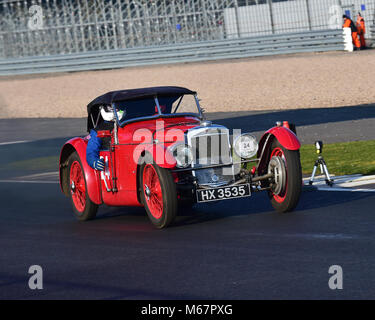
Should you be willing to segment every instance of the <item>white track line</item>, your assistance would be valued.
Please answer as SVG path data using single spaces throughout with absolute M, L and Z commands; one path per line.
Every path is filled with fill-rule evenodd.
M 353 187 L 362 186 L 366 185 L 375 184 L 375 180 L 371 180 L 367 181 L 364 180 L 360 181 L 354 181 L 342 183 L 339 184 L 340 187 Z
M 8 142 L 4 142 L 0 143 L 0 146 L 5 145 L 18 144 L 28 142 L 30 141 L 25 140 L 23 141 L 18 141 Z
M 313 184 L 313 187 L 319 191 L 327 191 L 352 192 L 375 192 L 375 189 L 361 189 L 343 188 L 338 187 L 320 186 L 314 186 Z
M 367 180 L 357 181 L 341 182 L 334 180 L 334 186 L 338 187 L 347 188 L 358 187 L 367 185 L 371 185 L 375 184 L 375 180 L 371 180 L 365 181 Z M 326 186 L 325 180 L 320 182 L 314 182 L 313 185 L 317 187 L 322 186 Z M 309 183 L 305 181 L 305 185 L 309 185 Z
M 27 180 L 0 180 L 0 183 L 27 183 L 44 184 L 55 184 L 60 183 L 57 181 L 51 181 L 33 180 L 35 181 Z
M 360 175 L 349 175 L 347 176 L 332 176 L 334 182 L 334 186 L 332 187 L 327 186 L 324 179 L 320 176 L 312 185 L 315 189 L 323 191 L 333 191 L 356 192 L 375 192 L 375 188 L 361 188 L 367 185 L 375 184 L 375 175 L 366 176 Z M 305 177 L 304 181 L 305 185 L 308 185 L 309 179 Z
M 58 177 L 59 175 L 59 171 L 52 171 L 54 172 L 49 172 L 34 174 L 23 176 L 17 177 L 17 179 L 26 180 L 42 177 Z

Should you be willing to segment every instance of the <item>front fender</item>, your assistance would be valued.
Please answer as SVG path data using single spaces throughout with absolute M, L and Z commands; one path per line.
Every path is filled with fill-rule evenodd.
M 86 183 L 87 190 L 90 200 L 96 204 L 101 204 L 102 202 L 99 175 L 97 171 L 93 169 L 87 164 L 86 157 L 87 139 L 81 138 L 73 138 L 65 143 L 61 151 L 60 156 L 59 177 L 60 175 L 60 186 L 63 193 L 68 197 L 70 192 L 68 174 L 69 176 L 68 167 L 68 161 L 69 157 L 73 152 L 77 152 L 81 162 L 84 172 Z
M 288 150 L 300 150 L 301 144 L 298 138 L 295 133 L 288 128 L 282 126 L 279 127 L 274 127 L 265 132 L 261 138 L 259 143 L 259 147 L 257 157 L 260 159 L 258 165 L 258 174 L 263 174 L 269 159 L 269 150 L 273 139 L 277 139 L 284 148 Z
M 266 136 L 271 134 L 272 135 L 277 139 L 282 146 L 288 150 L 299 150 L 301 146 L 301 144 L 298 138 L 293 131 L 292 132 L 289 128 L 283 127 L 274 127 L 270 129 L 263 135 L 263 136 L 260 141 L 260 145 L 263 139 L 264 142 L 266 140 Z
M 297 137 L 293 131 L 287 128 L 283 127 L 273 127 L 264 133 L 262 137 L 259 142 L 259 147 L 258 156 L 259 158 L 261 151 L 262 153 L 263 146 L 265 142 L 271 140 L 268 136 L 272 136 L 277 139 L 284 148 L 288 150 L 299 150 L 300 147 L 301 149 L 301 144 Z

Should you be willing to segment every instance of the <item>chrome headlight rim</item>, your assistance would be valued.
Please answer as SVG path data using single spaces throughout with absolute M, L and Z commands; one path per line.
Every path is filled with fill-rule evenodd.
M 235 138 L 233 144 L 233 149 L 236 155 L 241 158 L 246 159 L 250 159 L 254 157 L 257 153 L 259 148 L 259 146 L 258 142 L 256 138 L 253 134 L 249 133 L 243 133 Z M 252 155 L 244 156 L 238 149 L 238 144 L 241 138 L 245 137 L 244 136 L 250 137 L 255 143 L 256 147 L 254 150 L 251 154 Z
M 178 142 L 168 147 L 169 150 L 176 161 L 176 167 L 181 168 L 186 168 L 190 167 L 193 161 L 193 154 L 190 146 L 185 143 L 181 142 Z M 188 161 L 186 162 L 181 162 L 179 158 L 175 155 L 175 153 L 179 147 L 184 147 L 184 150 L 188 150 Z

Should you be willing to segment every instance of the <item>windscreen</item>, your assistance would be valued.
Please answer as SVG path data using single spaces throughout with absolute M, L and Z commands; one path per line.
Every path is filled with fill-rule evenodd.
M 145 117 L 156 116 L 158 115 L 158 111 L 155 100 L 154 98 L 147 98 L 145 99 L 129 100 L 125 101 L 117 102 L 115 104 L 116 109 L 121 110 L 120 114 L 121 114 L 120 124 L 130 120 Z M 157 98 L 160 107 L 161 113 L 167 115 L 176 114 L 176 115 L 185 113 L 196 114 L 198 117 L 200 114 L 194 95 L 184 95 L 180 96 L 159 97 Z
M 172 107 L 172 112 L 170 113 L 194 113 L 199 114 L 199 110 L 198 109 L 196 100 L 194 95 L 183 95 L 173 102 Z

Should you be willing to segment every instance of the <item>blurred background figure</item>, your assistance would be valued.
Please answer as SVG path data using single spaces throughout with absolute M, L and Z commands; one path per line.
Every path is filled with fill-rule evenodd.
M 344 28 L 351 28 L 353 44 L 355 50 L 360 50 L 361 46 L 361 44 L 358 38 L 358 32 L 357 28 L 354 23 L 347 15 L 343 15 L 344 22 L 343 27 Z
M 366 31 L 365 26 L 365 22 L 363 17 L 362 17 L 360 12 L 358 12 L 357 20 L 356 25 L 358 32 L 358 33 L 360 40 L 361 49 L 365 49 L 366 48 L 365 33 Z

